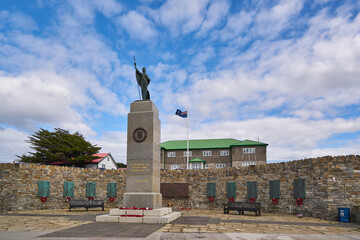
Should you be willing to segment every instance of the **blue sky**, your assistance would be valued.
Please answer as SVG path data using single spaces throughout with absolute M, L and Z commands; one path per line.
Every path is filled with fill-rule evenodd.
M 45 1 L 41 0 L 17 0 L 13 1 L 1 1 L 0 8 L 0 120 L 0 162 L 11 162 L 19 155 L 31 151 L 25 141 L 29 135 L 41 128 L 51 129 L 58 127 L 82 133 L 88 140 L 102 148 L 101 152 L 111 152 L 117 162 L 126 162 L 126 139 L 127 117 L 130 103 L 139 99 L 133 64 L 134 54 L 139 68 L 145 66 L 151 81 L 149 88 L 152 100 L 159 109 L 162 123 L 161 141 L 186 139 L 186 121 L 174 115 L 176 108 L 189 111 L 190 139 L 219 138 L 252 139 L 268 143 L 268 162 L 284 161 L 329 155 L 360 154 L 360 24 L 360 1 L 312 0 L 258 1 L 202 0 L 140 0 L 136 1 L 94 0 Z

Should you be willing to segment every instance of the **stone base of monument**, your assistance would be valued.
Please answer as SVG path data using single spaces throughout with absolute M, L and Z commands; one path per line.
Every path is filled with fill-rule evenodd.
M 96 218 L 96 222 L 109 222 L 130 223 L 145 223 L 162 224 L 166 224 L 171 222 L 175 220 L 181 216 L 181 212 L 172 212 L 172 208 L 168 208 L 160 208 L 151 210 L 133 209 L 111 209 L 110 214 L 97 216 Z

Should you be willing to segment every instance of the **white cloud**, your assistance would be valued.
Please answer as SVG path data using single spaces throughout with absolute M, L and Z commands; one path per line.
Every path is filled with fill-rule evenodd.
M 11 162 L 12 162 L 19 159 L 14 155 L 20 155 L 25 154 L 31 150 L 25 142 L 28 138 L 28 135 L 24 132 L 19 131 L 11 128 L 4 128 L 0 127 L 0 163 Z
M 158 34 L 152 22 L 144 16 L 142 15 L 136 11 L 131 11 L 124 15 L 118 18 L 118 23 L 119 23 L 121 27 L 125 28 L 126 30 L 132 38 L 146 42 L 148 42 L 153 41 Z
M 173 36 L 178 36 L 182 34 L 186 34 L 194 31 L 198 29 L 201 25 L 203 23 L 206 7 L 209 1 L 207 0 L 200 0 L 196 1 L 190 0 L 184 0 L 180 1 L 176 0 L 168 0 L 160 7 L 159 12 L 159 19 L 162 24 L 167 28 Z
M 7 27 L 11 27 L 12 30 L 21 30 L 26 32 L 30 32 L 38 29 L 37 25 L 34 21 L 31 16 L 21 13 L 10 13 L 6 11 L 0 11 L 0 29 L 6 28 Z
M 126 165 L 127 139 L 127 133 L 125 132 L 104 132 L 102 136 L 99 138 L 90 140 L 91 143 L 101 147 L 101 148 L 100 152 L 105 153 L 111 153 L 114 158 L 115 162 L 121 163 L 125 163 Z
M 230 6 L 230 3 L 226 0 L 217 0 L 219 1 L 214 1 L 209 7 L 207 12 L 206 13 L 206 17 L 201 26 L 199 30 L 196 34 L 196 36 L 201 37 L 199 36 L 204 36 L 213 28 L 218 24 L 219 24 L 222 19 L 228 14 Z
M 355 93 L 360 91 L 360 86 L 358 82 L 360 58 L 360 15 L 350 20 L 348 12 L 331 18 L 325 11 L 308 20 L 310 27 L 300 38 L 284 40 L 258 41 L 254 42 L 247 51 L 240 54 L 238 49 L 232 45 L 218 52 L 223 53 L 223 63 L 219 64 L 221 69 L 232 67 L 239 69 L 220 81 L 231 85 L 233 90 L 229 95 L 231 99 L 239 99 L 235 102 L 244 106 L 252 106 L 253 111 L 248 108 L 248 113 L 279 108 L 285 109 L 280 114 L 292 114 L 306 118 L 320 119 L 327 116 L 334 117 L 342 111 L 341 107 L 360 104 L 360 96 Z M 204 95 L 207 91 L 213 97 L 213 91 L 218 81 L 217 76 L 208 79 L 201 99 L 210 99 L 209 106 L 214 105 L 211 98 Z M 237 83 L 241 88 L 235 86 L 232 79 L 238 79 Z M 238 95 L 243 95 L 247 99 L 240 100 Z M 275 104 L 268 105 L 269 101 Z M 214 75 L 221 74 L 217 71 Z M 192 97 L 198 94 L 191 94 Z M 200 78 L 200 82 L 204 81 Z
M 0 92 L 0 96 L 3 100 L 3 104 L 1 104 L 0 109 L 1 122 L 13 126 L 20 126 L 29 129 L 34 129 L 34 128 L 38 122 L 51 122 L 58 123 L 64 121 L 76 122 L 82 119 L 77 112 L 70 108 L 71 100 L 71 93 L 63 85 L 56 83 L 54 78 L 50 79 L 43 79 L 37 76 L 24 76 L 14 77 L 0 76 L 0 81 L 1 87 Z
M 225 41 L 229 39 L 237 37 L 243 33 L 245 32 L 248 33 L 246 31 L 251 23 L 253 22 L 255 15 L 255 11 L 249 12 L 244 11 L 240 11 L 240 12 L 228 17 L 227 23 L 224 29 L 220 31 L 219 35 L 221 40 Z
M 204 63 L 205 63 L 212 58 L 213 58 L 216 56 L 215 52 L 213 48 L 208 46 L 209 47 L 206 47 L 198 49 L 196 55 L 192 57 L 191 63 L 192 65 L 197 66 L 204 65 Z
M 105 16 L 109 18 L 121 12 L 123 7 L 120 3 L 115 0 L 104 0 L 100 1 L 94 0 L 78 0 L 76 1 L 68 0 L 68 2 L 72 7 L 73 11 L 73 15 L 78 21 L 82 21 L 86 23 L 90 23 L 94 20 L 96 11 L 103 13 Z
M 256 18 L 254 23 L 256 28 L 253 29 L 253 34 L 259 35 L 266 38 L 273 38 L 278 36 L 282 30 L 291 26 L 290 20 L 295 17 L 297 17 L 297 15 L 301 10 L 303 6 L 304 0 L 294 0 L 290 1 L 286 0 L 282 0 L 279 4 L 275 5 L 272 9 L 264 9 L 256 14 Z
M 98 11 L 102 12 L 106 17 L 112 17 L 112 16 L 121 12 L 123 8 L 121 4 L 115 0 L 101 0 L 103 1 L 92 0 L 91 2 L 95 7 Z

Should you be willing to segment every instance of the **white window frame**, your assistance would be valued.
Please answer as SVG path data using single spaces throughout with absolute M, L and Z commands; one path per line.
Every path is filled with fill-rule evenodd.
M 180 168 L 179 165 L 180 164 L 171 164 L 170 166 L 170 170 L 175 170 Z
M 196 170 L 199 169 L 203 169 L 203 163 L 201 162 L 194 162 L 190 163 L 191 170 L 192 169 Z
M 220 150 L 220 156 L 229 156 L 229 150 Z
M 167 152 L 167 157 L 176 157 L 176 152 Z
M 256 162 L 250 161 L 252 162 L 242 162 L 242 167 L 247 167 L 251 165 L 256 165 Z
M 225 168 L 226 166 L 226 164 L 224 163 L 217 163 L 216 166 L 216 168 Z
M 212 151 L 210 150 L 206 150 L 208 151 L 203 151 L 203 156 L 212 156 Z
M 255 154 L 255 147 L 251 148 L 243 148 L 242 150 L 243 154 Z
M 104 164 L 102 164 L 102 168 L 106 168 L 106 165 Z
M 183 157 L 187 157 L 187 151 L 184 151 L 183 153 Z M 192 157 L 192 151 L 189 151 L 189 157 Z

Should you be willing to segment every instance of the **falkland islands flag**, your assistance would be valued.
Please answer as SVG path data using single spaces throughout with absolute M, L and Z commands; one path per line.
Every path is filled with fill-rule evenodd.
M 187 118 L 187 111 L 182 112 L 181 110 L 177 109 L 175 114 L 183 118 Z

